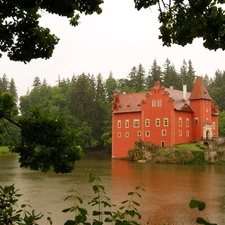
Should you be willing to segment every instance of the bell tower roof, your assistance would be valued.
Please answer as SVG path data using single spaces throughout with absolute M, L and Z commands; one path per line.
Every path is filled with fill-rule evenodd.
M 201 99 L 212 100 L 209 94 L 203 79 L 202 77 L 197 76 L 195 80 L 195 83 L 192 90 L 191 94 L 189 98 L 189 100 L 197 100 Z

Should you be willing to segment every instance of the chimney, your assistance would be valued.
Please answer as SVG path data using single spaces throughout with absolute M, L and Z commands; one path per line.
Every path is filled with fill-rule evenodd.
M 187 85 L 185 85 L 187 84 L 183 85 L 183 98 L 186 102 L 187 98 Z
M 170 89 L 174 89 L 174 86 L 170 86 Z

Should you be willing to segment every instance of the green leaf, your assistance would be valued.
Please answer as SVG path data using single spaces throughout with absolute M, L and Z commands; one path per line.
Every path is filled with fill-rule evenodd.
M 93 185 L 92 190 L 93 188 L 94 193 L 96 193 L 100 190 L 99 189 L 97 185 Z
M 25 208 L 26 206 L 26 204 L 22 204 L 21 207 L 21 208 Z
M 84 208 L 82 208 L 78 207 L 78 212 L 79 210 L 80 214 L 84 216 L 87 215 L 87 210 Z
M 191 200 L 189 204 L 189 207 L 192 208 L 196 208 L 197 207 L 199 211 L 201 211 L 205 209 L 206 205 L 205 203 L 197 200 Z
M 128 201 L 129 200 L 126 200 L 120 203 L 125 204 L 128 202 Z
M 126 210 L 126 212 L 125 210 L 126 214 L 130 215 L 132 218 L 135 214 L 135 211 L 133 210 Z
M 67 196 L 64 200 L 65 201 L 70 198 L 75 196 L 72 195 Z
M 65 224 L 64 222 L 64 225 L 75 225 L 77 223 L 75 221 L 71 220 L 67 220 Z
M 83 202 L 83 200 L 79 197 L 77 197 L 78 200 L 81 205 Z
M 140 204 L 138 202 L 134 201 L 132 201 L 136 206 L 140 206 Z
M 89 183 L 91 183 L 95 181 L 96 175 L 95 173 L 91 172 L 89 175 Z
M 107 219 L 106 217 L 105 222 L 107 222 L 111 223 L 113 220 L 108 218 Z
M 62 211 L 63 212 L 67 212 L 71 211 L 71 209 L 75 208 L 73 207 L 69 207 L 71 208 L 67 208 Z
M 104 211 L 103 213 L 104 215 L 108 215 L 112 216 L 112 212 L 110 211 Z
M 96 211 L 94 210 L 92 214 L 93 216 L 97 216 L 102 214 L 102 212 Z
M 128 195 L 133 195 L 135 193 L 133 192 L 128 192 Z
M 104 223 L 100 221 L 95 221 L 94 220 L 93 225 L 102 225 Z
M 123 206 L 118 209 L 122 210 L 126 207 L 124 206 Z
M 196 223 L 200 224 L 209 225 L 215 225 L 217 224 L 213 224 L 208 222 L 202 218 L 197 218 L 196 221 Z

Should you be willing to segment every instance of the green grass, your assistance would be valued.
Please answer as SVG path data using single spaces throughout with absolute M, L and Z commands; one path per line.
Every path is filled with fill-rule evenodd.
M 8 146 L 0 146 L 0 154 L 3 154 L 10 153 L 9 150 Z
M 177 145 L 175 147 L 180 150 L 191 150 L 195 151 L 197 150 L 201 151 L 206 149 L 206 147 L 198 143 L 191 143 L 187 144 L 183 144 Z

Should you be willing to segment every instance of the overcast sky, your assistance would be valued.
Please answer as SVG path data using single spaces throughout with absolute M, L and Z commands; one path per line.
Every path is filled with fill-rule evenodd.
M 48 84 L 53 86 L 57 84 L 58 74 L 61 78 L 71 78 L 73 74 L 78 75 L 83 73 L 96 75 L 100 72 L 106 80 L 111 70 L 115 79 L 127 77 L 133 66 L 138 66 L 141 62 L 147 73 L 151 67 L 154 60 L 155 59 L 162 68 L 167 58 L 174 64 L 177 71 L 179 71 L 182 64 L 183 60 L 191 60 L 197 75 L 203 75 L 207 74 L 213 78 L 217 69 L 225 71 L 225 52 L 219 50 L 215 51 L 211 51 L 204 48 L 200 39 L 195 40 L 193 44 L 182 47 L 175 45 L 171 47 L 162 46 L 162 42 L 158 39 L 159 31 L 159 25 L 157 15 L 157 8 L 153 7 L 149 9 L 138 11 L 134 8 L 134 4 L 132 0 L 106 0 L 102 5 L 103 13 L 100 15 L 82 16 L 79 27 L 70 27 L 68 19 L 56 16 L 44 14 L 40 22 L 42 26 L 49 27 L 54 34 L 60 38 L 60 40 L 54 51 L 52 58 L 48 60 L 41 59 L 37 60 L 33 60 L 27 64 L 20 62 L 12 62 L 5 55 L 0 60 L 0 77 L 4 74 L 10 79 L 13 78 L 16 84 L 19 96 L 26 94 L 27 90 L 31 88 L 34 79 L 37 75 L 41 80 L 46 79 Z

